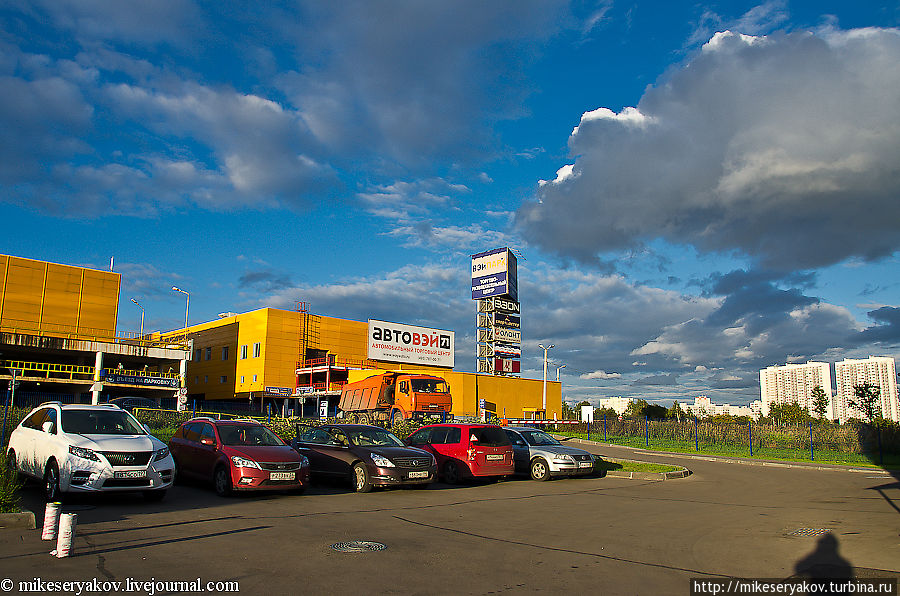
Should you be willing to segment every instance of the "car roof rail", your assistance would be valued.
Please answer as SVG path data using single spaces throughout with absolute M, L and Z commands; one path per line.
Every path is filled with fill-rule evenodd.
M 62 406 L 63 405 L 61 401 L 57 400 L 52 400 L 54 401 L 47 401 L 42 403 L 38 405 L 38 407 L 42 407 L 46 405 L 58 405 Z
M 197 417 L 193 417 L 188 421 L 199 420 L 217 421 L 218 420 L 209 416 L 195 416 Z

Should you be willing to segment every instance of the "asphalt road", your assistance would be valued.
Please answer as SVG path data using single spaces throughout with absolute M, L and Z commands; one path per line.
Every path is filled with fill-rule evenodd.
M 694 472 L 688 478 L 664 481 L 601 478 L 556 480 L 544 483 L 522 480 L 454 487 L 438 484 L 427 490 L 390 490 L 358 495 L 338 485 L 317 486 L 303 495 L 242 496 L 223 499 L 201 485 L 176 486 L 162 503 L 146 503 L 140 496 L 120 495 L 76 500 L 63 508 L 79 514 L 74 556 L 62 560 L 49 555 L 55 544 L 40 541 L 40 530 L 0 529 L 0 580 L 13 579 L 11 593 L 20 593 L 20 581 L 108 581 L 145 580 L 176 582 L 234 582 L 243 594 L 476 594 L 517 593 L 689 594 L 689 578 L 825 576 L 900 577 L 900 482 L 882 471 L 861 472 L 759 467 L 683 458 L 602 446 L 589 450 L 613 457 L 682 464 Z M 346 541 L 371 541 L 386 545 L 381 551 L 342 553 L 331 546 Z M 25 505 L 42 517 L 43 507 L 36 485 L 25 489 Z

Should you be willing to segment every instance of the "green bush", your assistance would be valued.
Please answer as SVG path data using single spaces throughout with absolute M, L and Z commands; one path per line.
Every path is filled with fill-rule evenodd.
M 23 484 L 18 475 L 7 463 L 7 456 L 4 450 L 0 455 L 0 513 L 15 513 L 20 511 L 20 506 L 21 496 L 19 492 Z

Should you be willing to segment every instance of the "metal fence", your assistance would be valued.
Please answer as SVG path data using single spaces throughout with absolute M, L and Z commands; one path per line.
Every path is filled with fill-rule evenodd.
M 855 463 L 884 463 L 886 459 L 900 463 L 900 425 L 893 423 L 872 424 L 856 423 L 841 424 L 814 422 L 799 424 L 778 424 L 725 422 L 710 420 L 687 419 L 683 420 L 650 420 L 646 418 L 604 418 L 590 423 L 556 423 L 542 420 L 538 425 L 553 431 L 598 441 L 657 450 L 692 451 L 740 456 L 782 459 L 799 459 Z

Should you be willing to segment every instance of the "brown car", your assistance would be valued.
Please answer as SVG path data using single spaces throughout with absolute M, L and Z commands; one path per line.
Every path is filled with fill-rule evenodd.
M 427 451 L 407 446 L 388 430 L 374 426 L 354 424 L 336 424 L 321 426 L 298 424 L 296 435 L 292 445 L 298 452 L 309 459 L 312 475 L 323 478 L 349 479 L 357 492 L 369 492 L 374 487 L 409 485 L 423 488 L 436 479 L 437 467 L 435 458 Z

